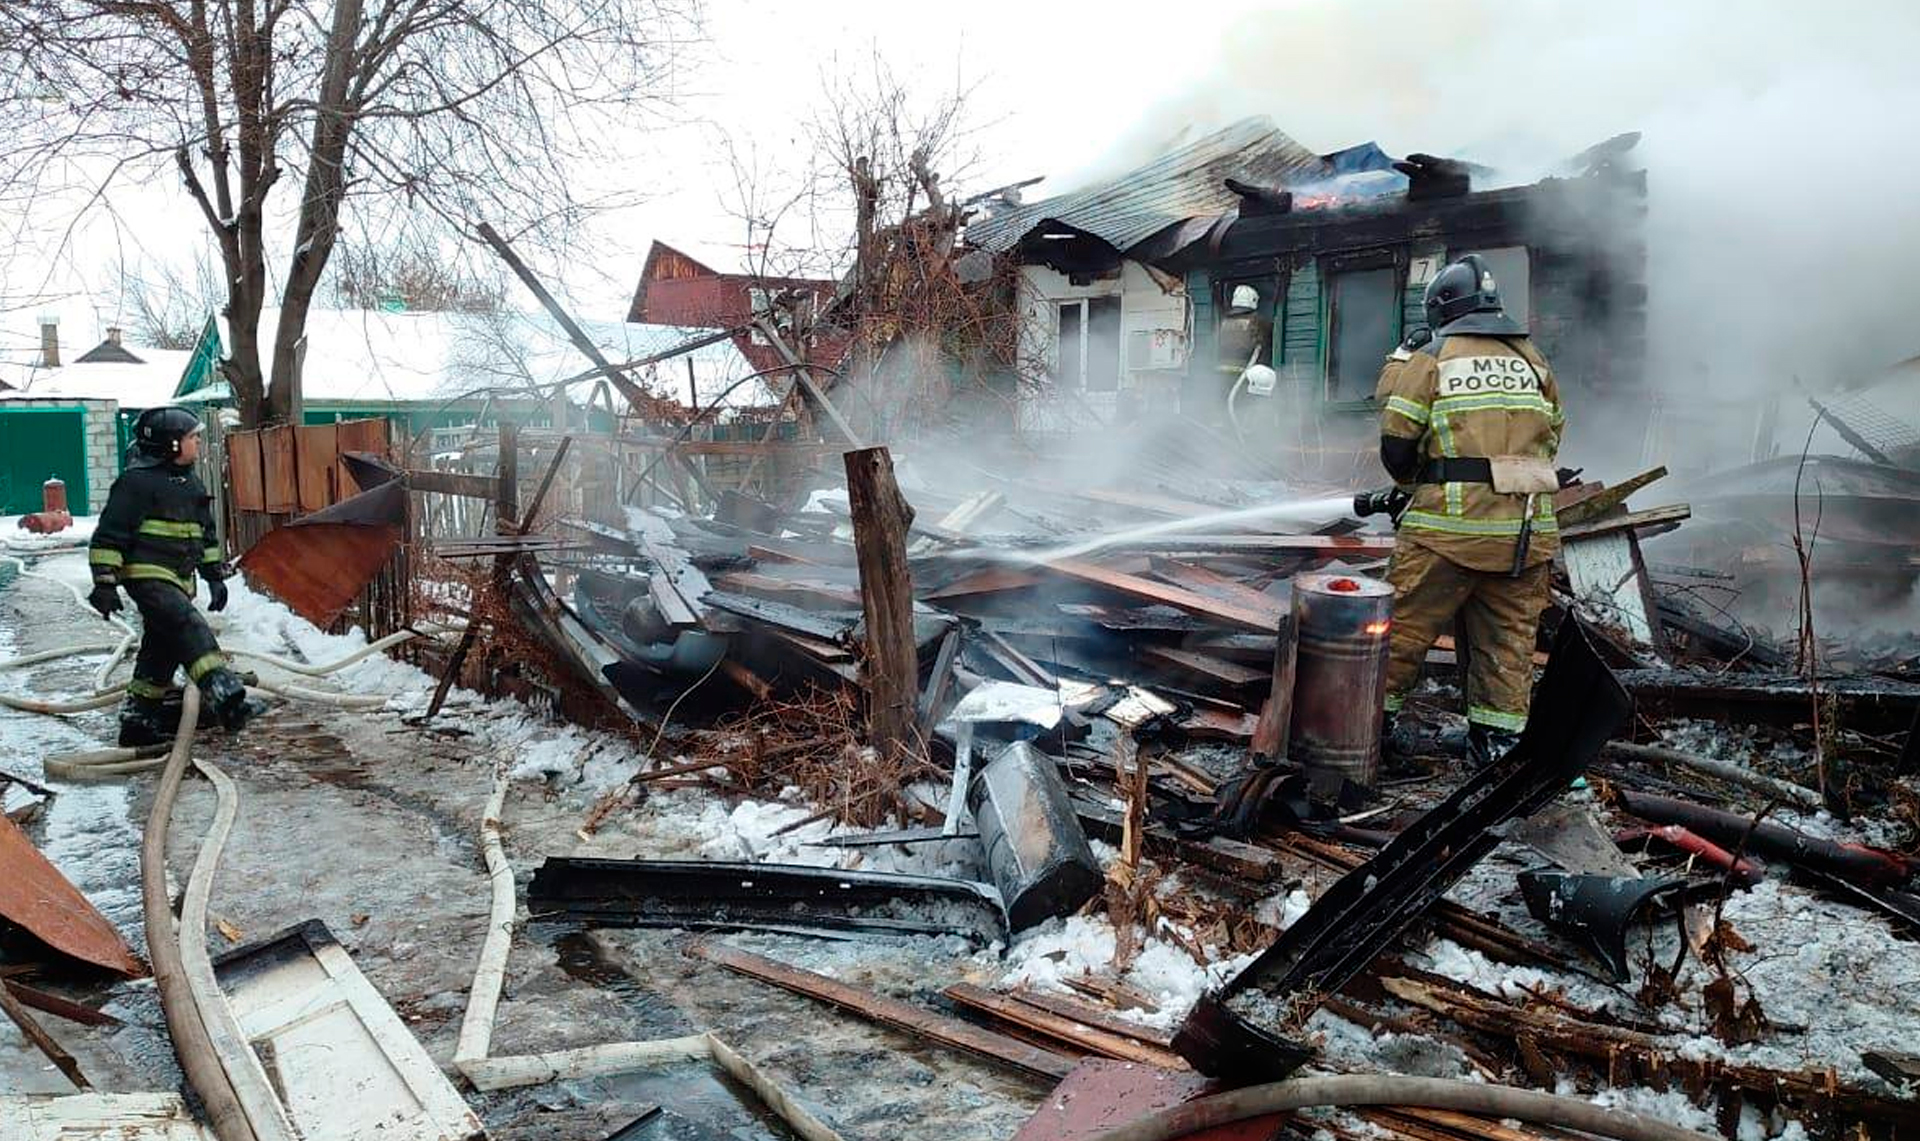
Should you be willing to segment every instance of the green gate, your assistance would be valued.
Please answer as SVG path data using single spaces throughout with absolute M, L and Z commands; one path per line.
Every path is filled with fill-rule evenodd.
M 64 480 L 71 511 L 85 513 L 88 502 L 85 408 L 25 408 L 0 406 L 0 515 L 24 514 L 42 509 L 42 483 L 52 475 Z

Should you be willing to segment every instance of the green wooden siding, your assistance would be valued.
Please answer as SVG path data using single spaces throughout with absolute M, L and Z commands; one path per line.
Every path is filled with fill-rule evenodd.
M 52 475 L 65 481 L 70 509 L 85 514 L 89 500 L 86 449 L 86 413 L 84 408 L 0 408 L 0 514 L 21 514 L 42 510 L 42 483 Z
M 1403 330 L 1427 324 L 1424 308 L 1425 283 L 1414 284 L 1412 272 L 1408 272 L 1403 297 Z M 1409 250 L 1408 265 L 1423 257 L 1436 257 L 1442 265 L 1446 262 L 1447 249 L 1444 243 L 1415 243 Z
M 1289 276 L 1284 305 L 1284 320 L 1281 324 L 1281 362 L 1298 370 L 1318 367 L 1324 359 L 1325 324 L 1322 311 L 1320 278 L 1317 264 L 1309 261 L 1293 270 Z

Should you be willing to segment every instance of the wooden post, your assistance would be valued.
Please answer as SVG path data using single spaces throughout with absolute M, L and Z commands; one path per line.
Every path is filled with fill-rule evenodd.
M 499 421 L 498 487 L 496 502 L 496 530 L 505 534 L 519 522 L 517 466 L 518 452 L 518 426 L 503 416 Z
M 1290 736 L 1291 709 L 1295 680 L 1297 642 L 1295 624 L 1292 613 L 1282 615 L 1278 626 L 1272 685 L 1269 696 L 1261 709 L 1251 744 L 1251 752 L 1256 759 L 1268 761 L 1285 760 Z
M 918 673 L 906 539 L 913 511 L 896 484 L 890 453 L 886 447 L 871 447 L 844 453 L 866 629 L 866 643 L 862 674 L 867 696 L 870 742 L 886 759 L 899 759 L 914 748 Z

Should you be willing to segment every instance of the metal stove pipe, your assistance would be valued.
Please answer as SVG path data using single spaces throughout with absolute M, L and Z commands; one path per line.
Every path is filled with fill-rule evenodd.
M 1342 778 L 1369 789 L 1377 785 L 1380 757 L 1380 734 L 1394 588 L 1383 581 L 1353 574 L 1308 574 L 1295 577 L 1292 590 L 1294 622 L 1297 633 L 1296 669 L 1289 756 L 1304 767 L 1314 794 L 1327 797 L 1337 794 Z

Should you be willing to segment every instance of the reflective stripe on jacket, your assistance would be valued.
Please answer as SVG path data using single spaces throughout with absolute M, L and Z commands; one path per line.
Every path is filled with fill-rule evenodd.
M 209 494 L 191 468 L 168 463 L 148 463 L 130 467 L 115 480 L 90 544 L 89 558 L 96 580 L 111 582 L 151 580 L 168 581 L 191 595 L 196 571 L 220 566 L 223 554 L 215 533 Z
M 1555 461 L 1564 417 L 1551 368 L 1529 338 L 1466 334 L 1448 337 L 1420 351 L 1395 353 L 1383 370 L 1376 394 L 1382 435 L 1419 441 L 1421 459 L 1522 455 Z M 1410 507 L 1400 520 L 1400 538 L 1426 547 L 1460 565 L 1484 571 L 1510 570 L 1527 497 L 1498 493 L 1487 483 L 1450 482 L 1416 486 Z M 1542 493 L 1535 498 L 1528 566 L 1550 559 L 1559 546 L 1551 494 Z

